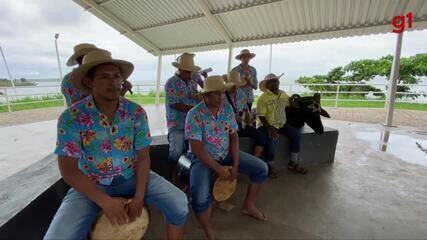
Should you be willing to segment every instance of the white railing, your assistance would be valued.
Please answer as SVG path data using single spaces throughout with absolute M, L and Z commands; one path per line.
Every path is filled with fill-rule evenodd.
M 317 93 L 334 95 L 334 98 L 323 98 L 322 101 L 335 101 L 334 107 L 338 107 L 340 102 L 384 102 L 387 100 L 381 96 L 381 99 L 344 99 L 340 98 L 340 95 L 347 94 L 347 95 L 356 94 L 361 95 L 376 94 L 387 96 L 387 92 L 386 90 L 387 84 L 281 84 L 281 89 L 285 90 L 289 95 L 297 93 L 300 94 L 312 94 Z M 60 90 L 60 85 L 54 85 L 50 86 L 25 86 L 13 88 L 9 87 L 5 88 L 5 87 L 0 88 L 0 108 L 6 106 L 9 112 L 14 111 L 13 106 L 52 102 L 63 102 L 64 100 L 63 96 Z M 133 91 L 136 96 L 137 103 L 141 103 L 142 98 L 146 97 L 147 93 L 155 91 L 156 87 L 156 84 L 134 84 Z M 395 94 L 402 96 L 414 96 L 414 95 L 427 97 L 427 85 L 413 84 L 401 84 L 400 86 L 405 86 L 410 87 L 413 92 L 398 92 Z M 372 86 L 381 89 L 381 92 L 361 91 L 344 91 L 340 90 L 345 86 Z M 334 87 L 334 91 L 312 91 L 307 87 L 318 86 Z M 257 90 L 254 94 L 259 95 L 261 91 Z M 401 98 L 396 98 L 397 102 L 402 102 Z

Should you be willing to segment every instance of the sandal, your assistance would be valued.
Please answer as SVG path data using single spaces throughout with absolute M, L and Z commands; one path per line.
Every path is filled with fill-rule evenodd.
M 299 166 L 297 163 L 293 163 L 291 161 L 288 165 L 288 170 L 294 173 L 305 175 L 308 172 L 307 169 L 304 168 Z
M 259 213 L 251 212 L 247 210 L 243 209 L 241 213 L 244 215 L 251 217 L 255 219 L 263 222 L 267 222 L 268 220 L 268 219 L 265 215 L 264 213 L 259 210 L 258 209 Z
M 276 179 L 278 176 L 278 175 L 274 168 L 272 163 L 269 162 L 267 163 L 268 167 L 268 177 L 272 179 Z

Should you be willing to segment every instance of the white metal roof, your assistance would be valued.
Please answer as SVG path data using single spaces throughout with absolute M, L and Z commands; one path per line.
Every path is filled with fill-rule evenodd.
M 268 44 L 343 37 L 392 32 L 392 27 L 391 23 L 394 16 L 412 12 L 414 17 L 414 29 L 427 29 L 427 0 L 73 0 L 78 4 L 104 21 L 154 55 L 163 55 L 179 53 L 186 51 L 202 51 L 228 48 L 229 46 L 239 47 Z

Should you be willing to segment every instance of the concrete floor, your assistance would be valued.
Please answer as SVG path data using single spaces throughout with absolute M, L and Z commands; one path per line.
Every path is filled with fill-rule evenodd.
M 309 167 L 309 174 L 305 176 L 293 175 L 283 171 L 278 179 L 266 181 L 257 205 L 270 217 L 269 223 L 262 223 L 240 214 L 240 204 L 243 199 L 247 181 L 245 177 L 240 178 L 237 191 L 230 201 L 237 206 L 233 211 L 227 212 L 217 209 L 214 214 L 213 221 L 218 239 L 293 239 L 298 238 L 313 239 L 318 238 L 349 239 L 362 238 L 366 239 L 379 238 L 411 239 L 418 238 L 427 238 L 427 154 L 421 150 L 427 148 L 427 128 L 402 127 L 387 129 L 378 124 L 355 123 L 331 120 L 324 120 L 325 126 L 340 129 L 335 164 L 321 165 Z M 13 173 L 11 165 L 6 165 L 6 160 L 18 169 L 18 166 L 24 168 L 40 159 L 33 155 L 43 150 L 49 152 L 53 150 L 55 134 L 55 121 L 51 121 L 30 125 L 23 125 L 12 128 L 0 128 L 0 179 Z M 157 134 L 164 133 L 164 112 L 155 107 L 146 107 L 152 131 Z M 152 210 L 152 221 L 145 239 L 164 239 L 163 220 L 161 215 Z M 203 233 L 192 214 L 187 225 L 185 239 L 203 239 Z M 20 147 L 11 153 L 12 146 Z M 7 135 L 2 133 L 14 133 Z
M 420 165 L 427 162 L 427 153 L 423 152 L 415 145 L 415 141 L 427 146 L 427 133 L 425 129 L 397 128 L 391 129 L 390 141 L 397 135 L 405 135 L 414 141 L 411 151 L 423 153 L 417 164 L 409 163 L 393 153 L 379 151 L 381 139 L 374 143 L 356 134 L 367 131 L 376 133 L 380 136 L 383 129 L 380 125 L 366 124 L 358 124 L 336 121 L 325 121 L 326 125 L 339 129 L 340 133 L 335 162 L 331 165 L 321 165 L 310 167 L 308 176 L 301 176 L 282 172 L 277 180 L 267 180 L 259 198 L 258 205 L 262 208 L 271 220 L 267 223 L 262 223 L 240 214 L 240 207 L 244 196 L 247 179 L 243 176 L 239 179 L 238 188 L 230 202 L 237 206 L 231 213 L 216 208 L 213 218 L 213 223 L 218 239 L 375 239 L 427 239 L 427 167 Z M 159 213 L 152 211 L 152 221 L 145 239 L 164 239 L 163 218 Z M 193 214 L 191 214 L 186 231 L 185 239 L 203 239 L 203 232 L 197 223 Z M 388 149 L 394 148 L 398 150 L 399 146 L 389 145 Z M 408 148 L 408 144 L 404 143 L 403 148 Z

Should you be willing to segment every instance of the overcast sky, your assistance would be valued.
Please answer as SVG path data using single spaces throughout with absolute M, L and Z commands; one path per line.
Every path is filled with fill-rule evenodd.
M 90 42 L 100 47 L 112 51 L 114 58 L 120 58 L 133 62 L 135 66 L 135 73 L 130 77 L 130 81 L 155 81 L 157 58 L 153 56 L 106 24 L 70 0 L 0 0 L 0 45 L 4 50 L 13 78 L 19 78 L 23 77 L 32 79 L 43 78 L 55 78 L 59 76 L 54 43 L 54 34 L 59 32 L 60 36 L 58 43 L 62 68 L 64 73 L 72 70 L 64 65 L 73 51 L 72 47 L 76 44 L 83 42 Z M 389 54 L 393 54 L 396 40 L 396 34 L 386 34 L 285 44 L 273 45 L 273 58 L 272 71 L 276 73 L 286 73 L 285 82 L 292 82 L 300 76 L 307 76 L 327 73 L 331 68 L 344 65 L 354 60 L 369 58 L 376 58 Z M 196 63 L 203 68 L 212 67 L 215 74 L 223 74 L 226 70 L 228 50 L 220 50 L 196 54 Z M 427 53 L 427 30 L 422 31 L 405 32 L 402 56 L 409 56 L 419 53 Z M 251 64 L 257 68 L 260 78 L 266 75 L 268 70 L 268 64 L 269 46 L 250 47 L 257 55 Z M 164 56 L 163 61 L 162 81 L 171 76 L 175 70 L 170 64 L 175 56 Z M 0 78 L 7 78 L 7 73 L 3 61 L 0 61 Z M 241 49 L 234 49 L 234 55 L 238 53 Z M 238 61 L 234 61 L 232 65 L 236 65 Z

